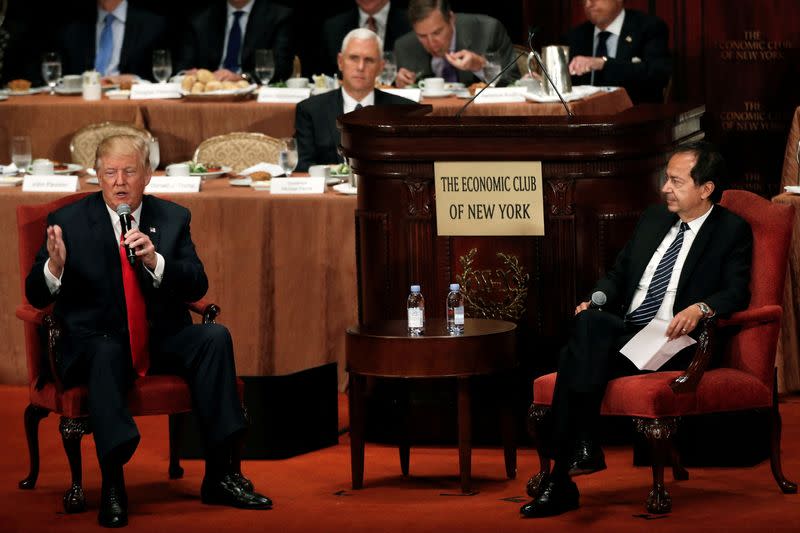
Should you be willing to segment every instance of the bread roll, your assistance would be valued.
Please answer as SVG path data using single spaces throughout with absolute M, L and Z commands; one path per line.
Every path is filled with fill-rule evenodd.
M 30 89 L 31 85 L 31 81 L 24 79 L 15 79 L 8 82 L 8 88 L 13 91 L 18 92 L 26 91 Z
M 230 81 L 223 81 L 222 84 L 222 89 L 227 90 L 234 90 L 238 87 L 237 86 L 236 82 Z
M 203 83 L 205 83 L 216 80 L 212 72 L 206 69 L 199 69 L 196 73 L 197 80 Z
M 193 85 L 191 89 L 191 94 L 196 94 L 203 93 L 205 89 L 205 85 L 201 82 L 197 81 Z
M 271 173 L 264 171 L 258 171 L 252 172 L 249 176 L 252 181 L 265 181 L 269 180 L 273 177 Z
M 211 80 L 213 81 L 208 81 L 205 85 L 205 91 L 208 92 L 212 91 L 221 90 L 223 87 L 222 82 L 215 80 Z
M 181 85 L 183 90 L 187 91 L 191 91 L 196 81 L 197 81 L 195 76 L 193 75 L 188 75 L 183 78 L 182 83 Z
M 236 87 L 242 89 L 246 88 L 250 86 L 249 82 L 246 80 L 243 79 L 236 82 Z

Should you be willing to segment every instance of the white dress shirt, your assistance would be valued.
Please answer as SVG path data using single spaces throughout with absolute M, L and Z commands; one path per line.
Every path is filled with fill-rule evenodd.
M 374 91 L 372 91 L 360 101 L 350 96 L 344 88 L 342 88 L 343 102 L 343 112 L 347 113 L 351 112 L 355 110 L 357 104 L 361 104 L 362 107 L 373 106 L 375 101 L 375 96 Z
M 245 12 L 240 16 L 239 20 L 240 30 L 241 28 L 242 42 L 240 48 L 240 56 L 238 59 L 237 63 L 241 65 L 241 54 L 243 47 L 246 34 L 247 23 L 255 0 L 251 0 L 240 9 L 238 9 L 233 7 L 230 3 L 226 3 L 227 9 L 227 13 L 225 35 L 219 67 L 220 69 L 224 67 L 224 63 L 227 50 L 230 32 L 234 21 L 234 12 L 239 11 Z
M 45 263 L 44 268 L 45 280 L 51 294 L 55 294 L 60 290 L 61 284 L 61 276 L 57 277 L 53 275 L 49 268 L 50 258 Z M 149 268 L 144 268 L 153 278 L 153 286 L 157 288 L 159 286 L 163 276 L 165 265 L 165 261 L 162 255 L 156 252 L 157 263 L 155 268 L 152 272 Z M 121 242 L 122 229 L 119 215 L 106 204 L 106 208 L 111 220 L 115 235 L 116 242 Z M 141 215 L 142 204 L 132 213 L 131 228 L 138 228 L 138 221 Z
M 106 71 L 101 75 L 116 75 L 120 74 L 119 65 L 124 36 L 128 4 L 127 0 L 123 0 L 114 10 L 110 12 L 114 17 L 112 24 L 112 38 L 113 46 L 111 56 Z M 99 53 L 100 45 L 100 39 L 105 23 L 105 16 L 110 13 L 97 6 L 97 17 L 95 51 Z
M 385 45 L 385 38 L 388 21 L 388 16 L 391 5 L 391 2 L 387 2 L 385 6 L 372 16 L 374 18 L 376 25 L 376 32 L 384 43 Z M 358 9 L 359 13 L 359 27 L 364 28 L 368 28 L 367 21 L 370 16 L 359 7 Z
M 683 266 L 693 243 L 701 227 L 713 209 L 713 206 L 703 215 L 687 223 L 690 228 L 684 231 L 683 242 L 675 263 L 670 280 L 667 287 L 663 302 L 657 312 L 655 318 L 670 321 L 673 316 L 673 308 L 678 284 Z M 638 308 L 644 300 L 655 271 L 661 259 L 677 235 L 680 227 L 680 219 L 668 232 L 654 253 L 643 273 L 626 314 Z

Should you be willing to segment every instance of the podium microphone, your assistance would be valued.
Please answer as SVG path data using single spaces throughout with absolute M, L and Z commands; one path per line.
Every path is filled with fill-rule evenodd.
M 524 51 L 518 53 L 514 59 L 510 62 L 491 80 L 471 97 L 459 110 L 455 115 L 456 118 L 460 118 L 465 109 L 488 87 L 489 87 L 496 81 L 512 66 L 516 65 L 518 59 L 526 54 Z M 532 40 L 539 28 L 537 27 L 529 30 L 528 41 L 530 48 L 531 46 Z

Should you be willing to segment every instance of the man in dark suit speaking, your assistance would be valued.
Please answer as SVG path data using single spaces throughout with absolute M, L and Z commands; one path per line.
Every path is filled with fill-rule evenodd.
M 384 62 L 382 56 L 382 40 L 373 32 L 364 28 L 357 28 L 348 33 L 343 42 L 341 51 L 338 56 L 339 69 L 343 72 L 341 89 L 313 96 L 297 104 L 295 121 L 298 156 L 297 171 L 307 171 L 310 165 L 341 162 L 337 151 L 340 141 L 340 134 L 336 126 L 336 119 L 339 115 L 371 105 L 414 104 L 411 100 L 378 90 L 374 88 L 377 75 L 382 71 Z
M 588 21 L 570 30 L 567 39 L 571 60 L 569 67 L 573 85 L 619 86 L 624 87 L 634 103 L 663 101 L 663 92 L 671 76 L 671 60 L 668 42 L 669 31 L 666 24 L 660 19 L 635 10 L 624 9 L 624 0 L 585 0 L 584 6 Z
M 26 296 L 34 306 L 42 308 L 54 302 L 54 314 L 64 325 L 65 335 L 60 344 L 58 370 L 66 387 L 84 383 L 88 386 L 88 408 L 102 474 L 101 504 L 98 519 L 101 525 L 115 528 L 127 524 L 127 501 L 122 466 L 130 459 L 139 442 L 139 432 L 126 407 L 126 393 L 133 380 L 148 373 L 171 373 L 185 377 L 191 389 L 194 407 L 204 430 L 207 450 L 205 475 L 201 490 L 202 502 L 248 508 L 268 508 L 272 501 L 252 491 L 252 484 L 232 469 L 230 458 L 235 442 L 246 425 L 236 389 L 236 377 L 231 338 L 226 327 L 215 324 L 192 324 L 186 303 L 198 300 L 207 292 L 208 281 L 190 235 L 190 212 L 179 205 L 142 193 L 150 178 L 148 143 L 135 136 L 115 136 L 102 141 L 97 150 L 96 169 L 102 190 L 48 215 L 47 237 L 26 280 Z M 132 227 L 125 232 L 119 213 L 122 203 L 128 205 Z M 128 249 L 135 251 L 135 258 L 128 257 Z
M 748 306 L 752 242 L 751 228 L 746 221 L 715 203 L 720 198 L 725 171 L 721 156 L 705 142 L 683 146 L 670 158 L 662 191 L 666 205 L 653 206 L 643 214 L 631 239 L 619 254 L 613 267 L 593 290 L 605 292 L 607 301 L 602 310 L 591 309 L 588 300 L 576 306 L 574 331 L 560 355 L 552 408 L 554 426 L 550 454 L 555 460 L 554 468 L 538 497 L 521 507 L 522 514 L 531 518 L 555 515 L 578 507 L 579 491 L 570 477 L 606 469 L 602 451 L 595 441 L 601 405 L 607 383 L 611 378 L 637 373 L 638 369 L 619 351 L 634 335 L 654 319 L 660 319 L 668 323 L 665 335 L 670 339 L 692 334 L 702 318 L 715 315 L 726 316 Z M 686 369 L 696 348 L 690 346 L 676 353 L 661 369 Z

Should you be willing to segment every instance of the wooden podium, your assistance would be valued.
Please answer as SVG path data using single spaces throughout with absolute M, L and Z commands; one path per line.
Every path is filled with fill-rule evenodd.
M 575 117 L 525 116 L 429 116 L 430 106 L 369 107 L 339 117 L 343 149 L 359 179 L 356 231 L 359 323 L 365 325 L 405 317 L 405 304 L 410 284 L 419 282 L 426 300 L 426 318 L 442 318 L 449 283 L 458 281 L 465 288 L 467 317 L 511 320 L 519 326 L 518 357 L 525 374 L 532 376 L 553 369 L 557 353 L 568 332 L 576 303 L 584 299 L 631 234 L 642 209 L 660 200 L 660 184 L 668 155 L 676 145 L 703 137 L 699 121 L 705 109 L 681 105 L 635 106 L 616 115 Z M 542 161 L 546 229 L 544 237 L 438 237 L 436 226 L 434 161 L 527 161 Z

